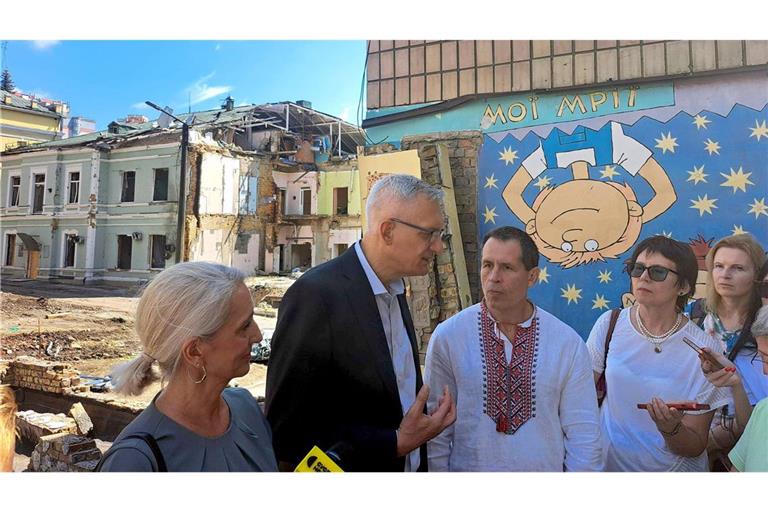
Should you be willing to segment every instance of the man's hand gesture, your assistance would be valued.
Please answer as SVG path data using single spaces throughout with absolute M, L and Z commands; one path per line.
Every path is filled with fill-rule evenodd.
M 397 440 L 397 457 L 404 456 L 439 434 L 456 420 L 456 411 L 455 404 L 446 385 L 442 395 L 438 401 L 438 408 L 429 415 L 422 413 L 429 396 L 429 386 L 424 384 L 416 397 L 415 401 L 402 419 Z

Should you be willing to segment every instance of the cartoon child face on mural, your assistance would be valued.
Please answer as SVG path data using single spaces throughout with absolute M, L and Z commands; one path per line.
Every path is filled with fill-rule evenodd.
M 526 225 L 526 231 L 534 238 L 541 253 L 551 261 L 562 264 L 565 268 L 617 255 L 629 249 L 639 235 L 643 209 L 636 201 L 631 188 L 625 185 L 591 180 L 574 180 L 557 187 L 544 189 L 534 201 L 533 208 L 535 215 Z
M 621 124 L 610 122 L 597 131 L 579 127 L 569 136 L 556 129 L 541 141 L 539 147 L 523 160 L 505 188 L 502 195 L 509 208 L 526 226 L 526 230 L 536 241 L 540 251 L 547 259 L 566 268 L 617 257 L 630 249 L 639 237 L 642 225 L 666 211 L 676 200 L 675 191 L 665 171 L 652 156 L 652 152 L 634 139 L 624 134 Z M 638 202 L 630 185 L 589 179 L 589 165 L 620 166 L 632 176 L 639 174 L 648 182 L 655 194 L 643 207 Z M 524 189 L 547 169 L 571 167 L 573 180 L 554 187 L 544 188 L 529 207 L 523 197 Z

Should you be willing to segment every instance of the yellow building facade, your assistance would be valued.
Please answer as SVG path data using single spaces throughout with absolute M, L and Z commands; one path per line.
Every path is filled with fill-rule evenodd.
M 69 108 L 67 104 L 60 102 L 43 103 L 34 98 L 27 98 L 0 90 L 0 152 L 19 146 L 54 140 L 61 137 L 62 129 L 62 119 L 67 116 Z

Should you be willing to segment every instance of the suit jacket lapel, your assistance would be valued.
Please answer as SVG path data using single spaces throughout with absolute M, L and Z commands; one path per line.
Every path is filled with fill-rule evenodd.
M 373 360 L 373 365 L 376 369 L 388 393 L 397 398 L 398 410 L 399 408 L 399 393 L 391 356 L 387 342 L 377 304 L 367 277 L 354 249 L 350 248 L 339 258 L 343 258 L 345 276 L 348 280 L 347 292 L 351 309 L 354 313 L 361 331 L 360 336 L 369 347 Z
M 415 330 L 408 306 L 408 304 L 404 293 L 397 296 L 401 313 L 411 345 L 415 368 L 416 368 L 416 392 L 417 394 L 422 385 L 422 377 L 420 369 L 419 350 L 416 338 Z

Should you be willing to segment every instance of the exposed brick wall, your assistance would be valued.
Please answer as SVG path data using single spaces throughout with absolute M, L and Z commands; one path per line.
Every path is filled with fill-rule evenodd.
M 481 132 L 447 132 L 422 136 L 414 136 L 403 138 L 401 150 L 417 150 L 420 158 L 422 179 L 432 184 L 440 184 L 440 175 L 437 144 L 441 145 L 448 154 L 464 254 L 466 262 L 472 301 L 477 301 L 479 296 L 477 226 L 476 210 L 477 196 L 477 159 L 482 140 Z M 454 255 L 447 249 L 437 257 L 433 268 L 426 277 L 409 278 L 408 283 L 411 291 L 410 304 L 420 348 L 422 361 L 431 335 L 438 323 L 458 312 L 460 308 L 458 285 L 454 267 Z M 366 155 L 386 153 L 397 150 L 392 145 L 383 144 L 365 148 Z
M 38 472 L 89 472 L 94 470 L 102 454 L 94 440 L 70 434 L 61 433 L 42 437 L 30 456 L 29 471 Z
M 13 387 L 37 390 L 60 394 L 65 394 L 75 392 L 83 392 L 87 390 L 86 386 L 81 385 L 78 372 L 69 364 L 40 361 L 27 356 L 22 356 L 10 362 L 10 363 L 2 382 Z

